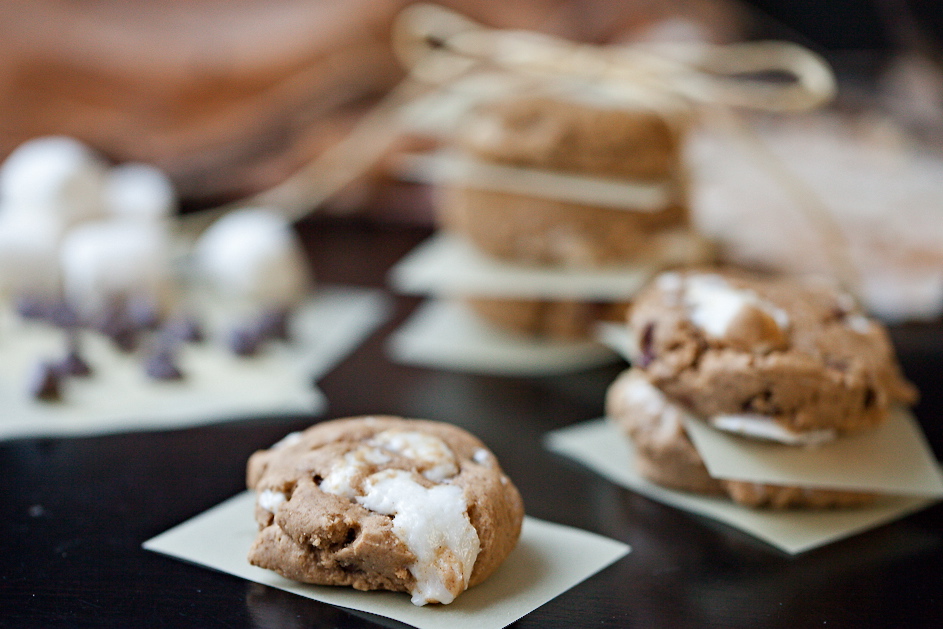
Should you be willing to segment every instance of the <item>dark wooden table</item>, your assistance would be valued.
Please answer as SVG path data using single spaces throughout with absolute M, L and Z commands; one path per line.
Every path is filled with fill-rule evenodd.
M 417 303 L 417 299 L 398 297 L 395 317 L 320 383 L 329 400 L 328 418 L 376 412 L 449 421 L 475 432 L 492 447 L 523 494 L 529 515 L 590 530 L 630 543 L 633 553 L 522 619 L 516 627 L 943 627 L 943 506 L 937 506 L 858 536 L 791 559 L 737 531 L 654 502 L 613 485 L 576 464 L 542 450 L 539 439 L 548 430 L 600 416 L 605 388 L 621 368 L 617 366 L 564 377 L 518 378 L 474 376 L 395 365 L 384 356 L 384 339 Z M 243 490 L 244 464 L 250 453 L 319 418 L 260 418 L 191 429 L 86 438 L 24 439 L 0 443 L 0 627 L 26 628 L 87 627 L 286 627 L 373 627 L 399 624 L 339 609 L 142 550 L 140 543 Z M 315 271 L 325 281 L 383 287 L 385 269 L 429 233 L 423 229 L 380 227 L 324 218 L 303 225 Z M 917 413 L 939 457 L 943 451 L 943 325 L 897 327 L 893 332 L 907 373 L 924 392 Z

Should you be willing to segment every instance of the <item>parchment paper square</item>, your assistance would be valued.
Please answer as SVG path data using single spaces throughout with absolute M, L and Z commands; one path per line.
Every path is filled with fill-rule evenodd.
M 639 476 L 635 470 L 634 453 L 626 437 L 603 418 L 548 433 L 545 442 L 548 449 L 578 461 L 615 483 L 660 502 L 728 524 L 790 554 L 801 553 L 892 521 L 932 504 L 937 499 L 915 496 L 882 496 L 873 505 L 856 509 L 782 512 L 751 509 L 737 505 L 726 499 L 701 496 L 696 494 L 669 490 L 653 484 Z
M 843 436 L 833 441 L 813 447 L 798 447 L 745 438 L 718 430 L 697 419 L 685 418 L 685 429 L 712 477 L 778 485 L 829 488 L 899 495 L 943 496 L 943 483 L 938 465 L 917 421 L 910 412 L 902 408 L 892 408 L 889 420 L 875 428 Z
M 314 384 L 355 348 L 389 315 L 389 298 L 379 290 L 325 285 L 319 288 L 291 319 L 292 343 L 271 345 L 255 357 L 237 358 L 220 342 L 211 340 L 183 346 L 178 360 L 185 377 L 182 381 L 155 382 L 145 377 L 140 353 L 124 354 L 113 349 L 109 340 L 91 332 L 81 335 L 83 354 L 94 369 L 93 378 L 71 378 L 66 382 L 63 402 L 47 403 L 34 401 L 25 394 L 25 380 L 38 359 L 58 359 L 64 354 L 63 332 L 44 325 L 23 322 L 8 309 L 0 311 L 0 438 L 33 436 L 99 434 L 149 429 L 170 429 L 248 417 L 321 413 L 326 405 L 323 395 Z M 206 315 L 212 321 L 214 312 Z
M 531 518 L 525 518 L 521 540 L 506 561 L 483 583 L 463 593 L 450 605 L 414 606 L 407 594 L 386 592 L 362 592 L 347 588 L 309 585 L 287 580 L 272 572 L 250 565 L 246 559 L 249 548 L 257 533 L 257 526 L 253 517 L 254 497 L 253 492 L 245 492 L 144 543 L 144 548 L 333 605 L 371 613 L 397 620 L 421 629 L 501 629 L 626 555 L 630 550 L 627 545 L 592 533 Z
M 621 267 L 598 269 L 581 269 L 566 267 L 545 267 L 514 264 L 489 257 L 478 251 L 462 237 L 445 233 L 438 233 L 419 245 L 392 268 L 389 275 L 391 285 L 397 291 L 410 294 L 430 294 L 446 296 L 476 296 L 522 298 L 568 299 L 590 301 L 620 301 L 632 296 L 661 268 L 656 265 L 632 265 Z
M 388 340 L 388 351 L 394 362 L 476 373 L 524 376 L 535 376 L 574 372 L 599 366 L 618 360 L 618 356 L 608 348 L 594 341 L 567 341 L 533 338 L 497 328 L 480 319 L 460 302 L 440 300 L 429 300 L 420 305 L 412 315 Z

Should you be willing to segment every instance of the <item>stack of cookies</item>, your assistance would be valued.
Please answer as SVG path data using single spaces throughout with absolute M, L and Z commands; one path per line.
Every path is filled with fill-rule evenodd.
M 609 388 L 606 414 L 628 435 L 636 450 L 639 473 L 657 484 L 680 490 L 729 496 L 734 502 L 758 508 L 845 507 L 870 503 L 875 494 L 824 487 L 794 487 L 712 478 L 685 426 L 702 421 L 719 430 L 774 444 L 778 448 L 812 447 L 873 428 L 887 421 L 895 405 L 912 404 L 918 393 L 903 377 L 884 328 L 864 315 L 851 296 L 830 285 L 793 280 L 758 278 L 734 272 L 661 273 L 637 298 L 628 315 L 633 367 L 622 374 Z
M 685 104 L 623 86 L 568 80 L 515 89 L 480 103 L 467 114 L 453 136 L 453 148 L 448 154 L 449 176 L 440 180 L 437 207 L 440 224 L 447 231 L 460 236 L 484 256 L 505 263 L 555 272 L 628 270 L 650 274 L 674 265 L 705 262 L 711 248 L 691 229 L 682 148 L 691 113 Z M 621 319 L 632 289 L 623 292 L 589 300 L 585 296 L 481 294 L 466 295 L 467 301 L 478 314 L 500 326 L 535 335 L 569 339 L 587 337 L 596 320 Z

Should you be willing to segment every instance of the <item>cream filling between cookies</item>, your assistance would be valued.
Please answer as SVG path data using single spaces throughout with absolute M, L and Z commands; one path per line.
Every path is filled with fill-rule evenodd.
M 460 472 L 455 457 L 448 445 L 439 438 L 416 431 L 389 430 L 380 433 L 350 452 L 324 477 L 319 486 L 322 491 L 349 498 L 374 512 L 392 516 L 392 531 L 417 559 L 408 569 L 417 582 L 411 592 L 413 604 L 441 603 L 447 604 L 467 588 L 480 548 L 478 535 L 467 514 L 468 505 L 462 488 L 445 482 Z M 387 463 L 392 459 L 390 452 L 416 461 L 423 469 L 422 476 L 438 484 L 428 489 L 417 481 L 412 472 L 396 469 L 383 470 L 363 477 L 371 467 Z
M 625 382 L 621 395 L 626 406 L 660 419 L 653 438 L 661 442 L 669 442 L 674 440 L 678 431 L 683 431 L 684 419 L 694 417 L 679 405 L 671 401 L 662 391 L 652 384 L 641 374 L 633 371 Z M 717 429 L 751 438 L 777 442 L 789 445 L 814 446 L 829 442 L 837 437 L 837 431 L 829 429 L 814 430 L 803 432 L 792 431 L 783 426 L 770 416 L 758 414 L 721 414 L 707 419 L 708 423 Z
M 668 179 L 653 182 L 610 179 L 545 170 L 483 162 L 464 155 L 443 152 L 432 156 L 414 155 L 404 158 L 404 177 L 426 183 L 453 184 L 475 189 L 530 196 L 564 202 L 584 204 L 637 212 L 657 212 L 663 210 L 679 197 L 679 186 L 674 180 Z
M 836 431 L 831 429 L 812 430 L 803 432 L 792 431 L 783 426 L 772 417 L 758 414 L 727 414 L 711 417 L 708 421 L 712 426 L 722 431 L 734 433 L 753 438 L 779 442 L 784 444 L 810 446 L 819 445 L 834 440 L 837 436 Z

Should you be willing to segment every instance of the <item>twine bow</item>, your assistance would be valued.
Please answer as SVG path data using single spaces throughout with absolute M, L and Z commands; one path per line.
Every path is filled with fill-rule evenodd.
M 812 51 L 792 43 L 777 41 L 752 42 L 720 46 L 701 43 L 637 44 L 605 47 L 578 43 L 528 31 L 490 29 L 455 12 L 433 4 L 418 3 L 406 7 L 395 20 L 392 33 L 393 50 L 408 71 L 406 78 L 383 98 L 344 139 L 276 187 L 255 196 L 193 216 L 188 227 L 196 233 L 223 213 L 240 206 L 265 205 L 280 209 L 292 222 L 305 216 L 374 166 L 405 129 L 402 111 L 422 97 L 445 91 L 462 79 L 484 71 L 504 73 L 527 83 L 571 79 L 633 90 L 634 98 L 650 99 L 656 111 L 658 102 L 668 99 L 694 107 L 709 107 L 721 112 L 726 122 L 763 166 L 796 200 L 825 238 L 837 277 L 848 287 L 857 287 L 857 276 L 841 232 L 816 194 L 784 167 L 752 131 L 728 113 L 735 107 L 771 112 L 800 112 L 815 109 L 835 97 L 835 79 L 827 63 Z
M 393 49 L 415 80 L 432 85 L 444 86 L 472 72 L 484 69 L 496 69 L 525 77 L 546 79 L 573 78 L 605 84 L 631 86 L 661 96 L 670 95 L 697 104 L 714 104 L 778 112 L 807 111 L 828 102 L 835 95 L 835 81 L 828 64 L 816 54 L 798 45 L 779 41 L 752 42 L 721 46 L 699 43 L 638 44 L 606 47 L 577 43 L 533 32 L 489 29 L 454 12 L 433 4 L 415 4 L 408 7 L 398 16 L 393 29 Z M 787 80 L 769 81 L 768 74 Z

